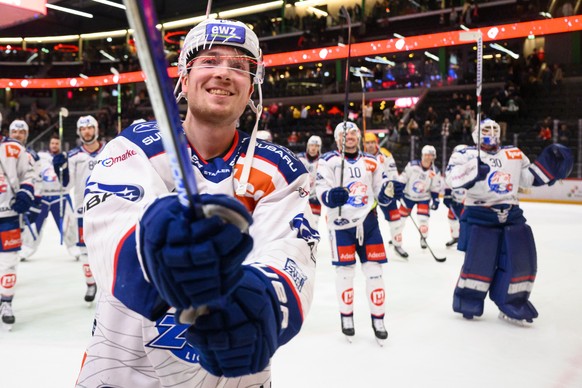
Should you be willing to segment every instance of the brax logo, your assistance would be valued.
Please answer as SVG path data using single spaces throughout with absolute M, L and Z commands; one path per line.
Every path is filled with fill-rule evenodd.
M 522 152 L 518 149 L 513 149 L 511 150 L 506 150 L 505 152 L 508 159 L 513 160 L 518 160 L 522 159 Z

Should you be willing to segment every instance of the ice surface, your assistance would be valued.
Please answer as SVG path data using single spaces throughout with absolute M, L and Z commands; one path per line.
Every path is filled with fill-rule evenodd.
M 462 263 L 462 254 L 444 245 L 450 238 L 445 206 L 431 216 L 429 243 L 437 256 L 448 256 L 445 263 L 436 263 L 428 252 L 420 249 L 418 233 L 409 220 L 404 231 L 404 248 L 411 254 L 408 261 L 399 258 L 386 243 L 390 262 L 384 267 L 387 301 L 386 326 L 390 336 L 382 348 L 374 339 L 364 288 L 363 276 L 358 267 L 355 288 L 355 319 L 356 335 L 350 345 L 340 332 L 340 321 L 335 293 L 334 272 L 329 260 L 330 249 L 325 228 L 320 222 L 322 238 L 318 254 L 317 282 L 314 301 L 301 333 L 288 344 L 280 348 L 273 361 L 273 384 L 274 388 L 445 387 L 484 387 L 573 388 L 582 386 L 582 206 L 535 203 L 522 203 L 525 214 L 536 238 L 538 257 L 538 274 L 531 299 L 541 315 L 530 328 L 515 327 L 497 318 L 498 309 L 487 299 L 483 317 L 468 322 L 452 311 L 452 294 Z M 0 329 L 0 388 L 73 387 L 92 328 L 93 308 L 82 300 L 85 288 L 81 264 L 68 255 L 60 244 L 56 226 L 50 220 L 39 251 L 29 261 L 20 264 L 14 307 L 16 322 L 11 333 Z M 389 239 L 388 223 L 381 221 L 385 241 Z

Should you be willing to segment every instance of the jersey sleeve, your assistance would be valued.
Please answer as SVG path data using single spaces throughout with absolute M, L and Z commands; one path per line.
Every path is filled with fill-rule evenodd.
M 252 214 L 253 222 L 250 231 L 255 243 L 255 248 L 246 259 L 244 264 L 249 265 L 258 270 L 272 286 L 277 296 L 282 318 L 279 345 L 286 343 L 298 333 L 310 308 L 313 297 L 315 274 L 315 256 L 319 237 L 308 200 L 309 190 L 309 178 L 306 171 L 291 181 L 287 181 L 283 175 L 273 174 L 273 190 L 259 200 Z
M 141 214 L 148 203 L 168 190 L 149 157 L 132 142 L 121 136 L 108 143 L 99 157 L 108 163 L 98 163 L 94 168 L 86 186 L 84 198 L 84 217 L 85 239 L 89 255 L 89 262 L 99 287 L 114 296 L 127 307 L 151 319 L 156 313 L 161 301 L 160 297 L 154 287 L 146 281 L 137 257 L 136 240 L 136 225 Z M 152 158 L 166 157 L 163 153 Z
M 465 152 L 456 152 L 451 156 L 446 172 L 446 178 L 445 178 L 447 185 L 454 189 L 463 187 L 476 179 L 478 172 L 478 159 L 472 155 Z
M 333 154 L 326 154 L 320 158 L 317 170 L 316 185 L 316 192 L 318 200 L 323 204 L 322 196 L 325 192 L 338 185 L 339 184 L 335 183 L 336 179 L 334 175 L 334 171 L 332 167 L 333 163 Z

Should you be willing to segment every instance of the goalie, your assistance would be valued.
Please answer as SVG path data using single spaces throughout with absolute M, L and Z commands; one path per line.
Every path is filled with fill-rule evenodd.
M 538 312 L 529 300 L 537 272 L 537 260 L 535 244 L 531 228 L 527 225 L 518 201 L 518 188 L 553 184 L 558 180 L 568 177 L 573 165 L 573 159 L 569 149 L 559 144 L 553 144 L 545 148 L 533 164 L 519 148 L 512 146 L 500 147 L 500 127 L 495 121 L 486 120 L 472 132 L 476 146 L 457 151 L 451 157 L 446 173 L 447 184 L 454 189 L 466 188 L 465 209 L 461 218 L 461 228 L 458 249 L 465 252 L 464 263 L 454 292 L 453 309 L 467 319 L 483 315 L 484 298 L 488 294 L 500 310 L 500 317 L 517 324 L 531 323 L 538 316 Z

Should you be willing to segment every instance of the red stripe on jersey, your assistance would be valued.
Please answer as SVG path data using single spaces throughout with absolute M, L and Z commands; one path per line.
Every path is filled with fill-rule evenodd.
M 304 319 L 303 310 L 303 309 L 300 297 L 296 290 L 294 283 L 290 280 L 286 274 L 273 267 L 269 266 L 268 267 L 287 283 L 289 287 L 292 291 L 295 299 L 297 303 L 301 317 L 302 321 Z
M 136 229 L 136 228 L 135 224 L 133 227 L 129 229 L 123 237 L 122 237 L 117 246 L 114 257 L 113 270 L 112 283 L 111 294 L 115 296 L 114 290 L 116 282 L 117 270 L 117 268 L 119 257 L 120 252 L 128 237 L 134 233 Z

